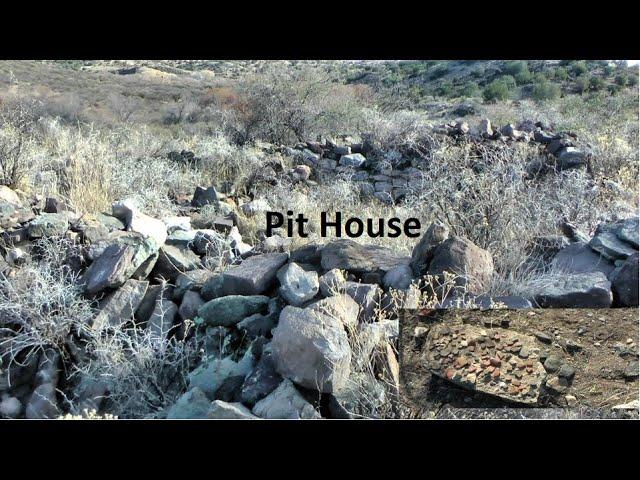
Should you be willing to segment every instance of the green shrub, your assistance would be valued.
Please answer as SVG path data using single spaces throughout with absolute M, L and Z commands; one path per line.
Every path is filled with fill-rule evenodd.
M 567 69 L 564 67 L 558 67 L 555 71 L 555 78 L 562 81 L 567 80 L 567 79 L 569 75 Z
M 510 94 L 510 88 L 508 84 L 502 79 L 497 79 L 493 81 L 484 89 L 482 93 L 483 99 L 487 102 L 492 102 L 498 100 L 505 100 L 509 98 Z
M 577 77 L 578 77 L 587 73 L 588 69 L 586 62 L 584 60 L 582 61 L 578 61 L 572 62 L 570 66 L 572 74 Z
M 527 69 L 529 68 L 525 68 L 524 70 L 515 75 L 515 79 L 517 84 L 520 85 L 531 83 L 531 82 L 533 78 L 533 74 Z
M 636 75 L 630 75 L 627 80 L 628 80 L 628 85 L 630 86 L 634 86 L 638 84 L 638 76 Z
M 532 98 L 537 101 L 541 101 L 550 100 L 557 98 L 560 94 L 560 87 L 556 84 L 546 81 L 535 83 L 532 93 Z
M 527 61 L 510 61 L 506 62 L 503 70 L 506 74 L 510 75 L 515 76 L 529 70 L 528 69 L 528 65 Z
M 577 78 L 576 77 L 575 84 L 575 89 L 576 93 L 582 94 L 585 90 L 586 91 L 589 86 L 589 82 L 588 78 L 584 75 Z
M 598 91 L 604 88 L 605 86 L 605 82 L 601 77 L 597 76 L 591 76 L 589 80 L 589 86 L 591 90 Z
M 465 97 L 474 97 L 479 95 L 480 91 L 478 84 L 474 82 L 468 82 L 470 83 L 466 83 L 461 89 L 460 92 L 460 96 Z
M 620 86 L 624 86 L 628 84 L 628 77 L 624 74 L 620 74 L 616 76 L 615 79 L 616 84 Z

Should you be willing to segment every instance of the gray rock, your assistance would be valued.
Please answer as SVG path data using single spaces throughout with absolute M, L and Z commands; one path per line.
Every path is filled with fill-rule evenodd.
M 69 216 L 65 213 L 42 213 L 29 223 L 28 228 L 29 237 L 33 239 L 38 238 L 56 236 L 63 236 L 69 227 Z
M 88 268 L 83 276 L 86 292 L 91 293 L 96 293 L 108 288 L 120 288 L 157 249 L 155 241 L 149 237 L 145 238 L 134 233 L 119 237 L 116 243 L 109 245 L 102 253 Z
M 358 168 L 362 166 L 366 162 L 366 158 L 362 154 L 358 153 L 353 153 L 355 154 L 343 155 L 340 157 L 339 164 L 342 166 Z
M 411 267 L 407 265 L 399 265 L 386 273 L 383 278 L 383 284 L 386 289 L 405 290 L 409 288 L 413 280 L 413 272 Z
M 173 294 L 173 300 L 178 302 L 181 301 L 184 295 L 188 291 L 193 291 L 200 292 L 206 283 L 213 275 L 211 271 L 206 269 L 196 269 L 178 275 L 175 281 L 175 286 Z M 206 300 L 212 299 L 211 297 Z
M 200 307 L 205 303 L 198 293 L 194 291 L 187 291 L 184 295 L 182 301 L 178 310 L 179 317 L 183 320 L 193 320 L 196 316 Z
M 632 380 L 640 378 L 639 377 L 640 372 L 639 369 L 639 363 L 637 360 L 629 363 L 626 367 L 623 372 L 623 377 L 628 380 Z
M 150 317 L 147 325 L 147 329 L 155 340 L 160 341 L 165 339 L 173 329 L 178 310 L 178 306 L 170 300 L 162 298 L 163 299 L 157 299 L 154 310 Z
M 604 257 L 592 250 L 586 243 L 578 242 L 569 245 L 558 252 L 555 256 L 552 263 L 554 268 L 567 273 L 587 273 L 600 271 L 608 277 L 614 269 L 614 265 Z
M 265 292 L 272 287 L 275 281 L 278 270 L 288 260 L 288 255 L 284 253 L 268 253 L 266 254 L 253 256 L 246 259 L 238 266 L 226 270 L 223 274 L 223 289 L 226 295 L 257 295 Z
M 346 280 L 341 270 L 337 269 L 331 269 L 319 278 L 319 285 L 320 291 L 323 296 L 327 297 L 338 294 L 344 286 Z
M 283 380 L 282 376 L 276 371 L 272 355 L 270 350 L 264 352 L 254 370 L 245 380 L 241 389 L 241 399 L 243 403 L 252 406 L 265 397 L 278 387 Z
M 288 306 L 281 311 L 278 325 L 273 331 L 272 349 L 276 370 L 283 376 L 304 387 L 327 393 L 341 388 L 347 380 L 350 369 L 351 352 L 347 336 L 342 323 L 336 319 L 311 310 Z
M 249 316 L 258 313 L 262 313 L 266 312 L 269 301 L 269 297 L 258 295 L 247 296 L 235 295 L 229 295 L 212 300 L 202 305 L 198 311 L 198 316 L 202 319 L 204 324 L 212 326 L 232 326 Z
M 343 419 L 366 418 L 379 418 L 381 413 L 389 406 L 384 385 L 378 381 L 371 375 L 359 372 L 353 372 L 350 377 L 346 386 L 338 391 L 330 395 L 328 407 L 332 418 Z
M 316 419 L 321 418 L 320 415 L 309 402 L 308 403 L 297 390 L 291 381 L 284 379 L 277 388 L 266 397 L 256 403 L 252 410 L 253 414 L 265 419 Z
M 386 272 L 399 265 L 405 265 L 409 264 L 410 259 L 396 254 L 391 250 L 387 248 L 375 245 L 362 245 L 347 239 L 339 239 L 327 244 L 322 250 L 321 255 L 321 265 L 324 270 L 341 269 L 356 273 L 362 273 L 379 271 Z
M 611 306 L 612 300 L 611 284 L 602 272 L 560 275 L 540 280 L 532 285 L 533 298 L 534 302 L 543 307 L 558 308 L 605 308 Z
M 166 225 L 160 220 L 151 217 L 139 211 L 131 200 L 125 200 L 112 203 L 112 212 L 113 216 L 124 221 L 127 230 L 137 233 L 152 241 L 154 245 L 154 251 L 157 251 L 165 242 L 167 238 L 167 232 Z
M 306 309 L 318 312 L 322 314 L 330 316 L 337 319 L 348 329 L 352 329 L 357 326 L 360 307 L 353 299 L 352 297 L 346 294 L 341 294 L 328 297 L 310 304 Z
M 436 248 L 428 268 L 428 273 L 439 275 L 446 271 L 458 275 L 457 284 L 466 285 L 468 293 L 481 294 L 488 284 L 493 274 L 494 268 L 491 254 L 487 251 L 482 249 L 466 239 L 454 236 L 444 241 Z
M 170 408 L 167 414 L 167 419 L 205 419 L 212 408 L 212 403 L 207 397 L 201 389 L 196 387 L 191 389 L 183 394 Z
M 198 185 L 195 190 L 191 203 L 192 206 L 197 208 L 205 206 L 205 205 L 214 204 L 214 205 L 218 203 L 218 195 L 216 189 L 213 187 L 203 188 Z
M 639 303 L 638 293 L 639 287 L 639 257 L 637 252 L 627 258 L 623 265 L 615 273 L 611 278 L 614 295 L 617 303 L 623 306 L 630 307 L 637 307 Z
M 314 298 L 318 292 L 319 288 L 318 274 L 313 271 L 305 271 L 295 263 L 288 263 L 277 273 L 277 277 L 281 285 L 279 291 L 283 298 L 290 304 L 296 306 L 300 306 Z
M 0 401 L 0 416 L 6 418 L 14 419 L 17 418 L 21 415 L 23 408 L 22 404 L 18 398 L 10 396 L 7 396 Z
M 378 306 L 381 300 L 383 291 L 377 284 L 368 284 L 356 282 L 345 282 L 344 287 L 345 293 L 355 300 L 355 301 L 360 307 L 359 321 L 370 321 L 374 316 L 376 307 Z
M 213 400 L 218 390 L 228 378 L 236 376 L 242 376 L 246 378 L 254 368 L 255 360 L 249 349 L 242 358 L 237 362 L 233 361 L 230 357 L 221 358 L 215 358 L 201 365 L 189 374 L 189 389 L 197 387 L 210 399 Z
M 174 282 L 178 276 L 182 273 L 201 268 L 200 259 L 193 251 L 186 247 L 181 247 L 167 244 L 160 248 L 157 262 L 154 269 L 154 277 L 160 277 Z
M 578 168 L 586 165 L 586 155 L 575 147 L 565 147 L 556 152 L 556 155 L 558 159 L 558 166 L 559 170 L 566 170 Z
M 236 325 L 237 329 L 245 332 L 248 338 L 253 338 L 270 335 L 271 330 L 275 327 L 277 316 L 275 315 L 265 315 L 258 313 L 245 318 Z
M 139 281 L 130 279 L 119 289 L 109 294 L 102 303 L 100 311 L 93 320 L 92 327 L 95 330 L 100 330 L 106 327 L 119 325 L 132 319 L 134 314 L 142 301 L 149 285 L 147 281 Z
M 618 226 L 616 230 L 616 234 L 618 238 L 630 244 L 638 250 L 639 244 L 640 230 L 639 221 L 639 217 L 635 216 L 618 222 Z
M 606 258 L 612 261 L 619 259 L 625 259 L 636 252 L 638 251 L 618 237 L 614 228 L 610 227 L 606 224 L 600 224 L 597 228 L 594 236 L 589 243 L 589 246 L 595 251 L 599 253 Z
M 220 274 L 214 274 L 209 277 L 205 282 L 202 287 L 200 293 L 202 297 L 205 301 L 209 301 L 226 295 L 223 288 L 223 276 Z
M 50 419 L 55 418 L 61 414 L 57 404 L 55 387 L 50 383 L 44 383 L 35 388 L 30 398 L 26 407 L 25 416 L 28 419 Z
M 499 296 L 491 297 L 484 295 L 475 298 L 474 303 L 482 310 L 499 308 L 512 309 L 525 309 L 532 308 L 531 302 L 526 298 L 518 296 Z
M 212 404 L 211 408 L 207 415 L 207 418 L 212 419 L 226 419 L 245 420 L 258 419 L 258 417 L 254 416 L 249 409 L 240 403 L 230 403 L 219 400 L 215 400 Z

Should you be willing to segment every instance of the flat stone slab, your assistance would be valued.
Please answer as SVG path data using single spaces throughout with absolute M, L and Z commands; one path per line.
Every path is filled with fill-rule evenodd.
M 534 337 L 515 333 L 501 329 L 485 329 L 470 325 L 457 325 L 453 326 L 435 325 L 429 332 L 426 340 L 428 365 L 433 374 L 471 391 L 477 391 L 511 401 L 527 404 L 537 404 L 541 386 L 547 374 L 537 354 L 538 350 Z
M 599 271 L 609 276 L 615 267 L 609 260 L 595 251 L 583 242 L 573 243 L 559 251 L 555 256 L 553 260 L 553 265 L 562 271 L 569 273 L 587 273 Z
M 269 253 L 250 257 L 244 260 L 239 266 L 233 267 L 223 273 L 222 286 L 225 295 L 258 295 L 263 293 L 273 286 L 277 275 L 278 270 L 288 259 L 287 253 Z
M 376 245 L 365 245 L 359 244 L 351 240 L 344 239 L 334 241 L 324 246 L 321 252 L 321 265 L 324 270 L 330 270 L 335 268 L 349 271 L 357 273 L 365 273 L 378 271 L 387 272 L 400 265 L 409 265 L 411 258 L 395 254 L 392 250 Z
M 546 279 L 533 287 L 533 300 L 540 306 L 544 308 L 610 308 L 613 298 L 610 283 L 602 272 L 596 272 L 559 275 L 553 278 Z

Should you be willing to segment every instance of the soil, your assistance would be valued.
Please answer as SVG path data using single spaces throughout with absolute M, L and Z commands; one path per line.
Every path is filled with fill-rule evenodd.
M 638 410 L 612 410 L 614 406 L 639 400 L 638 368 L 639 309 L 628 309 L 539 309 L 517 310 L 463 310 L 459 309 L 406 312 L 400 320 L 400 417 L 407 418 L 638 418 Z M 433 374 L 427 359 L 427 333 L 433 326 L 443 324 L 450 327 L 466 324 L 482 327 L 490 334 L 506 330 L 532 336 L 543 360 L 551 354 L 575 369 L 575 377 L 561 393 L 543 386 L 536 405 L 526 405 L 476 391 L 471 391 Z

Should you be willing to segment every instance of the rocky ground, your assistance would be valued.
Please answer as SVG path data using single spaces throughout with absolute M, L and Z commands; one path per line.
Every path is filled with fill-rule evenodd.
M 401 400 L 404 408 L 403 415 L 416 418 L 638 418 L 638 309 L 529 309 L 479 311 L 460 310 L 408 312 L 401 322 L 400 358 Z
M 455 409 L 518 406 L 605 410 L 637 400 L 638 354 L 637 309 L 638 301 L 638 216 L 602 223 L 591 236 L 563 221 L 560 234 L 540 244 L 540 256 L 556 273 L 531 284 L 522 295 L 491 297 L 486 294 L 495 272 L 492 254 L 438 222 L 426 226 L 410 257 L 378 245 L 369 245 L 346 239 L 296 245 L 280 234 L 250 242 L 238 229 L 243 218 L 260 218 L 269 207 L 266 200 L 235 191 L 233 184 L 206 185 L 174 198 L 179 215 L 153 218 L 128 199 L 115 202 L 109 212 L 81 216 L 57 198 L 32 197 L 0 186 L 0 216 L 3 244 L 0 314 L 0 413 L 3 417 L 51 418 L 90 410 L 151 418 L 384 418 L 403 416 L 456 416 Z M 358 178 L 362 193 L 384 203 L 402 202 L 418 170 L 390 155 L 385 169 L 370 163 L 378 147 L 365 139 L 344 138 L 284 147 L 298 163 L 290 170 L 274 162 L 254 182 L 269 185 L 275 175 L 310 188 L 346 172 Z M 576 169 L 589 169 L 590 153 L 579 149 L 571 132 L 549 133 L 550 126 L 530 122 L 494 129 L 487 119 L 472 128 L 462 120 L 434 127 L 432 133 L 475 145 L 526 143 L 547 155 L 528 170 L 531 176 Z M 100 363 L 116 342 L 128 363 L 137 351 L 120 346 L 142 341 L 149 348 L 149 371 L 158 368 L 157 376 L 138 386 L 123 364 Z M 38 303 L 27 301 L 29 290 L 37 291 L 38 266 L 54 263 L 69 296 L 37 298 Z M 168 157 L 181 164 L 199 161 L 191 151 L 174 151 Z M 398 317 L 405 309 L 437 312 L 409 318 L 400 329 Z M 68 304 L 86 306 L 82 317 L 65 317 Z M 147 410 L 126 410 L 120 403 L 133 399 Z M 169 359 L 176 347 L 193 354 Z M 133 382 L 128 395 L 122 377 Z M 556 308 L 599 308 L 564 311 Z M 411 401 L 397 400 L 399 391 Z M 485 314 L 468 308 L 491 309 Z M 52 240 L 65 248 L 52 249 Z

